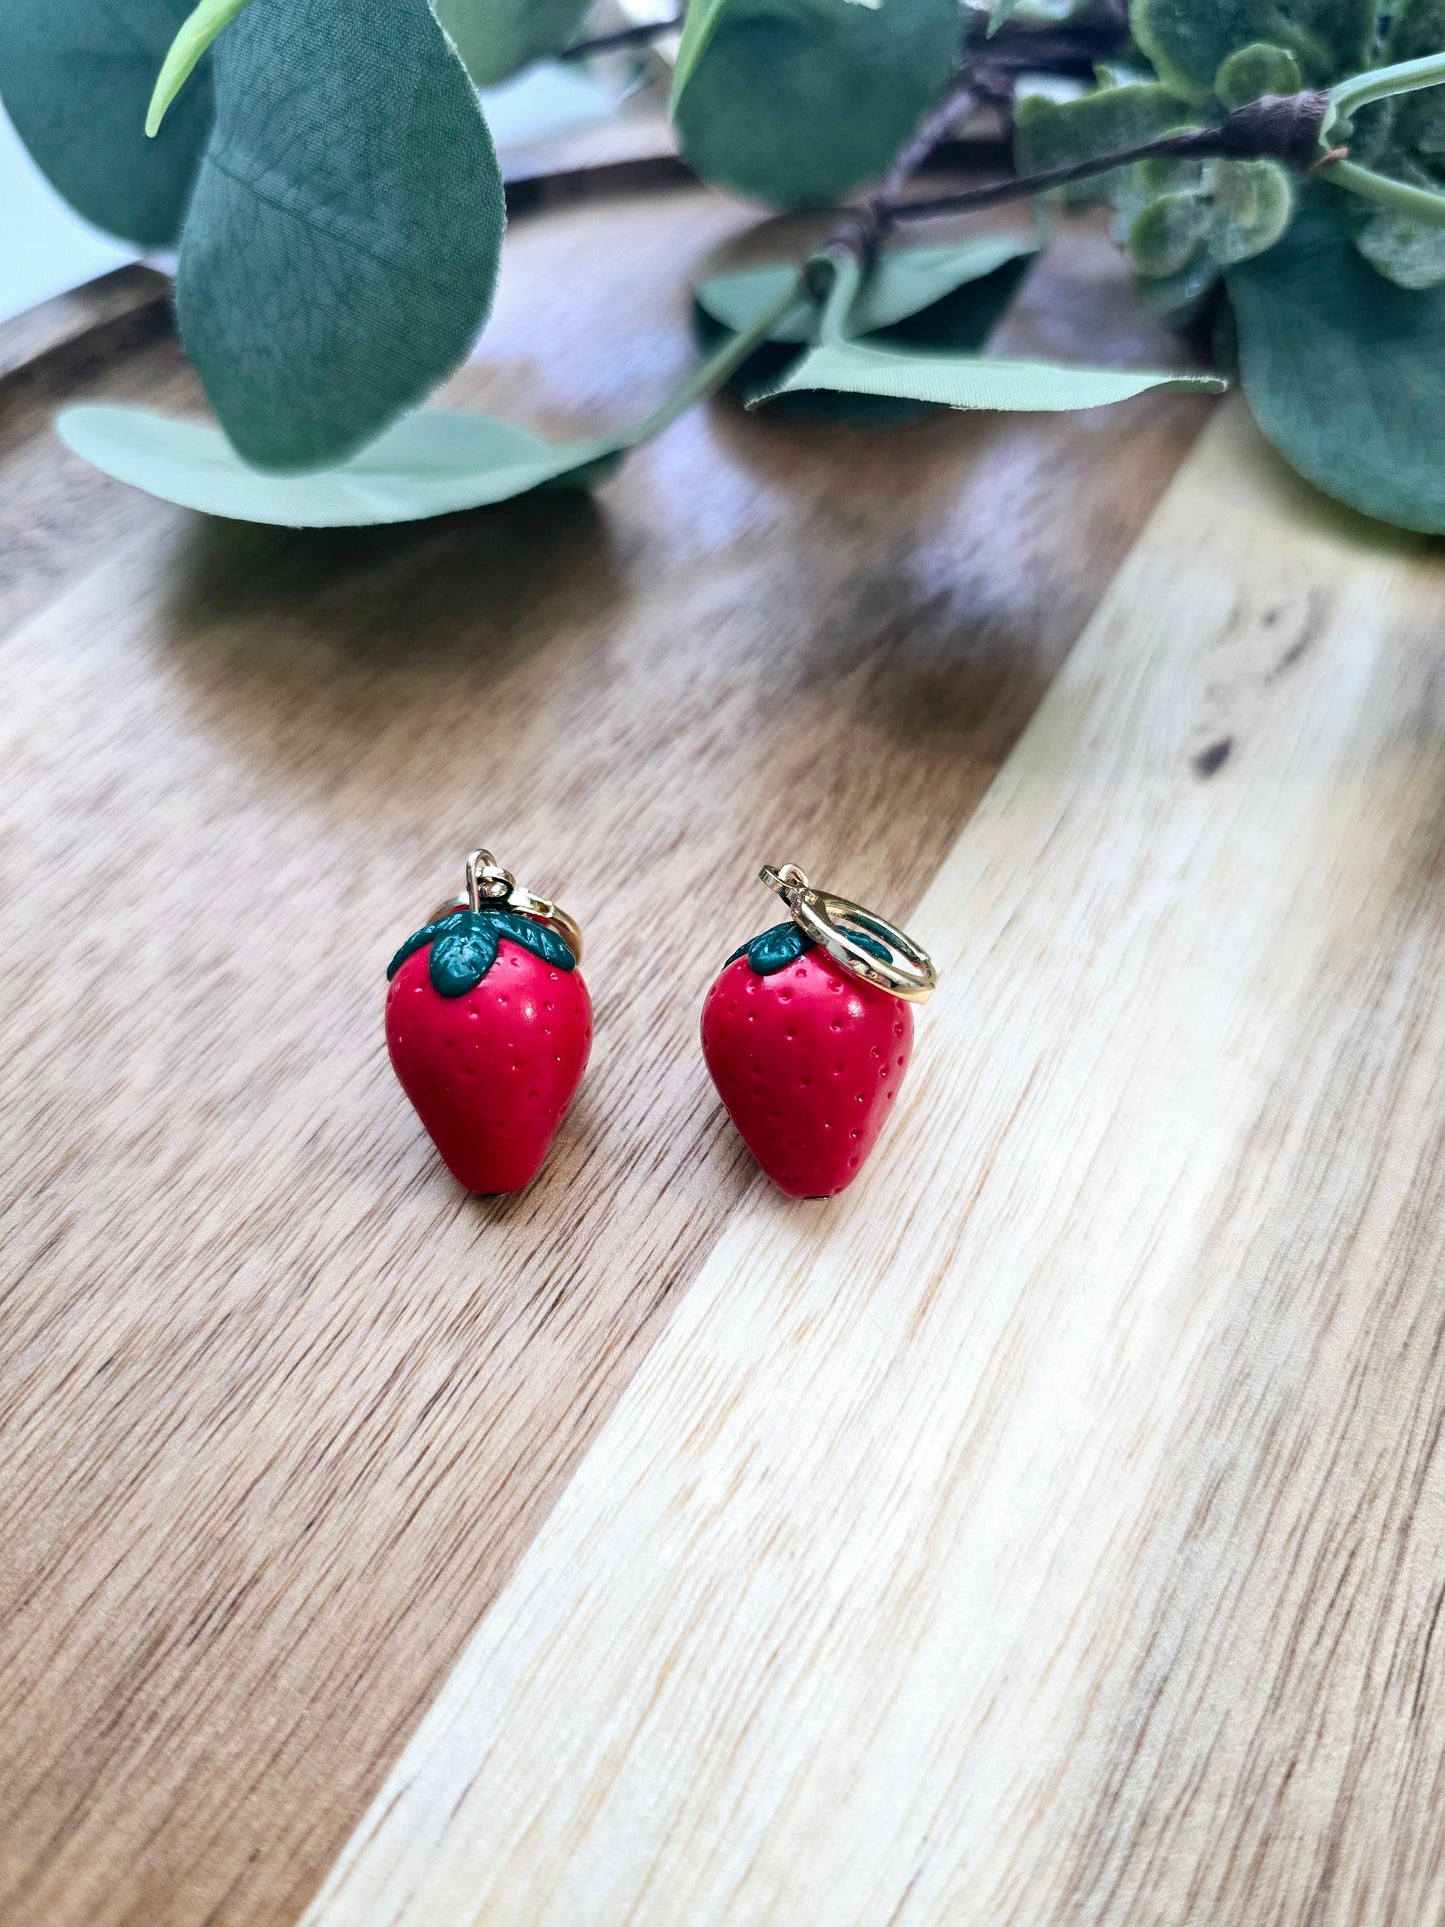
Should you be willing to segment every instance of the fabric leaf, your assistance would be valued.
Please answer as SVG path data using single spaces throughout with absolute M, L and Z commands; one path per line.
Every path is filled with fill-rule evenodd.
M 1154 388 L 1192 388 L 1219 393 L 1227 384 L 1215 376 L 1072 366 L 954 354 L 931 354 L 879 348 L 857 340 L 825 342 L 800 361 L 771 393 L 782 394 L 813 388 L 913 399 L 964 410 L 1055 411 L 1087 408 L 1125 400 Z
M 60 194 L 89 222 L 145 248 L 174 245 L 211 127 L 213 107 L 210 65 L 207 61 L 157 139 L 146 139 L 145 117 L 156 74 L 188 11 L 188 0 L 4 0 L 0 8 L 0 98 L 32 158 Z
M 924 311 L 964 285 L 988 277 L 1007 264 L 1037 253 L 1038 242 L 1032 235 L 979 235 L 964 241 L 885 252 L 878 257 L 855 303 L 854 326 L 859 334 L 892 327 Z M 796 264 L 779 262 L 735 270 L 705 279 L 696 289 L 696 301 L 715 321 L 736 332 L 753 325 L 761 311 L 796 277 Z M 816 317 L 810 308 L 800 307 L 769 339 L 802 344 L 813 337 Z
M 270 470 L 301 471 L 343 461 L 419 400 L 464 357 L 491 307 L 504 223 L 502 188 L 494 150 L 470 83 L 424 0 L 350 0 L 340 11 L 327 0 L 253 0 L 215 47 L 216 122 L 186 222 L 176 291 L 183 340 L 231 443 L 246 460 Z
M 572 42 L 591 8 L 593 0 L 436 0 L 436 15 L 454 43 L 470 77 L 478 87 L 497 86 L 537 60 L 558 54 Z
M 961 41 L 962 17 L 956 0 L 885 0 L 876 8 L 845 0 L 730 0 L 705 20 L 706 42 L 675 91 L 674 117 L 685 156 L 706 180 L 779 207 L 829 205 L 881 176 L 899 148 L 950 83 Z
M 1341 217 L 1319 198 L 1303 204 L 1283 238 L 1270 251 L 1228 270 L 1226 278 L 1237 322 L 1242 383 L 1259 426 L 1290 463 L 1318 488 L 1366 513 L 1409 529 L 1445 533 L 1445 469 L 1438 454 L 1445 439 L 1445 290 L 1411 291 L 1384 282 L 1354 249 Z

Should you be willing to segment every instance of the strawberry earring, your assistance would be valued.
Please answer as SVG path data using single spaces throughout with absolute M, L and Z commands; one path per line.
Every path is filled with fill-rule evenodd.
M 731 1118 L 756 1160 L 776 1185 L 794 1197 L 824 1197 L 840 1192 L 856 1178 L 877 1140 L 905 1076 L 913 1044 L 912 1004 L 924 1002 L 937 986 L 937 975 L 928 954 L 887 920 L 829 892 L 814 889 L 796 864 L 760 871 L 760 880 L 784 899 L 792 919 L 762 933 L 731 956 L 707 994 L 702 1017 L 702 1044 L 706 1064 Z
M 535 1177 L 579 1085 L 589 1056 L 592 1030 L 591 1003 L 579 969 L 582 946 L 580 927 L 554 904 L 534 897 L 484 849 L 467 857 L 465 895 L 443 905 L 404 944 L 389 965 L 385 1023 L 389 1055 L 399 1081 L 452 1175 L 473 1193 L 494 1194 L 520 1190 Z

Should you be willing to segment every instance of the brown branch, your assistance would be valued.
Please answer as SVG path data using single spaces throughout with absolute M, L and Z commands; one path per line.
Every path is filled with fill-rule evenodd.
M 1330 100 L 1324 91 L 1265 97 L 1234 110 L 1219 124 L 1168 135 L 1084 161 L 944 196 L 895 203 L 882 212 L 873 208 L 874 218 L 883 224 L 976 210 L 1063 187 L 1143 160 L 1155 158 L 1273 158 L 1299 172 L 1307 172 L 1317 161 L 1319 132 Z

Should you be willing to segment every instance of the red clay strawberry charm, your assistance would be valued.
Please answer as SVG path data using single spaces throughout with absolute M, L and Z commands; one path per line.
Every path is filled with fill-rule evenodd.
M 467 896 L 414 933 L 391 960 L 386 1008 L 386 1040 L 395 1073 L 449 1170 L 468 1190 L 486 1195 L 520 1190 L 536 1175 L 582 1078 L 591 1047 L 591 1002 L 579 971 L 581 931 L 557 906 L 532 897 L 485 850 L 467 859 Z
M 732 956 L 708 992 L 701 1019 L 705 1060 L 726 1108 L 752 1154 L 775 1184 L 792 1197 L 825 1197 L 843 1190 L 858 1176 L 885 1123 L 903 1081 L 913 1045 L 912 1003 L 925 1001 L 937 983 L 928 955 L 892 924 L 846 900 L 812 888 L 796 865 L 762 870 L 760 879 L 787 901 L 793 919 L 764 932 Z

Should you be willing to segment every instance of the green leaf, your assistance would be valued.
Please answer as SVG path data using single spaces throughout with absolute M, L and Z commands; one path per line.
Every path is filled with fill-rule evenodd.
M 1197 118 L 1177 95 L 1152 82 L 1104 88 L 1071 101 L 1057 101 L 1035 94 L 1018 101 L 1014 123 L 1015 166 L 1021 176 L 1072 165 L 1142 144 L 1193 124 Z M 1127 170 L 1115 169 L 1064 193 L 1074 199 L 1100 199 L 1118 187 Z
M 1008 19 L 1020 3 L 1020 0 L 993 0 L 987 32 L 990 39 Z
M 482 415 L 427 411 L 407 418 L 337 469 L 300 475 L 277 475 L 250 468 L 218 430 L 120 406 L 83 406 L 63 411 L 56 426 L 69 448 L 107 474 L 159 497 L 205 513 L 289 527 L 365 526 L 401 522 L 502 502 L 536 489 L 590 488 L 613 473 L 623 453 L 664 428 L 684 410 L 721 386 L 800 297 L 796 275 L 773 308 L 763 311 L 750 332 L 727 339 L 707 361 L 687 375 L 639 427 L 612 437 L 555 446 L 515 426 Z
M 1036 254 L 1039 245 L 1034 235 L 980 235 L 961 242 L 886 252 L 878 257 L 861 290 L 854 312 L 855 331 L 861 334 L 891 327 L 929 308 L 964 285 L 992 276 L 1002 266 Z M 696 302 L 717 322 L 736 333 L 754 325 L 760 312 L 776 300 L 796 274 L 796 263 L 766 263 L 710 277 L 696 288 Z M 800 344 L 813 337 L 815 315 L 802 307 L 770 338 Z
M 158 139 L 147 142 L 144 130 L 146 109 L 157 71 L 188 10 L 188 0 L 4 0 L 0 7 L 0 98 L 33 159 L 60 194 L 86 219 L 145 248 L 174 245 L 211 125 L 212 95 L 208 62 Z
M 720 22 L 729 0 L 692 0 L 687 9 L 677 55 L 674 65 L 669 111 L 675 116 L 684 91 Z
M 453 42 L 473 82 L 480 87 L 499 85 L 533 62 L 558 54 L 573 41 L 594 0 L 436 0 L 436 15 Z
M 200 4 L 186 17 L 168 50 L 149 104 L 144 130 L 151 138 L 157 134 L 167 111 L 182 87 L 218 35 L 243 9 L 249 0 L 200 0 Z
M 530 951 L 554 968 L 571 972 L 576 966 L 576 960 L 571 949 L 554 927 L 510 908 L 486 912 L 497 934 Z
M 1210 99 L 1219 70 L 1230 56 L 1257 43 L 1268 43 L 1292 54 L 1307 85 L 1322 86 L 1365 65 L 1375 32 L 1376 0 L 1131 0 L 1130 21 L 1134 37 L 1165 85 L 1195 101 Z
M 339 13 L 331 0 L 253 0 L 215 47 L 216 122 L 187 218 L 180 258 L 176 305 L 184 342 L 226 433 L 246 461 L 280 471 L 317 469 L 343 460 L 421 399 L 466 355 L 491 306 L 505 216 L 499 169 L 473 88 L 424 0 L 351 0 Z
M 496 961 L 499 935 L 493 917 L 460 910 L 442 922 L 431 942 L 428 971 L 432 985 L 441 996 L 455 998 L 466 995 L 481 982 Z
M 1229 109 L 1244 105 L 1268 94 L 1287 95 L 1301 90 L 1302 82 L 1299 66 L 1293 54 L 1285 49 L 1257 41 L 1233 53 L 1221 64 L 1215 79 L 1214 90 L 1223 105 Z
M 516 426 L 482 415 L 428 410 L 408 417 L 339 468 L 301 475 L 274 475 L 247 466 L 216 428 L 118 406 L 80 406 L 62 412 L 56 425 L 67 446 L 103 472 L 158 497 L 208 514 L 289 527 L 365 526 L 410 521 L 504 501 L 541 487 L 587 487 L 611 471 L 628 438 L 552 445 Z
M 951 82 L 962 32 L 958 0 L 884 0 L 875 9 L 852 0 L 733 0 L 711 21 L 706 44 L 675 97 L 675 121 L 687 159 L 705 179 L 777 206 L 828 205 L 883 175 L 895 153 Z
M 1057 365 L 1044 363 L 882 349 L 857 341 L 823 343 L 800 362 L 771 393 L 784 394 L 817 387 L 857 394 L 909 398 L 958 409 L 1048 412 L 1088 408 L 1125 400 L 1154 388 L 1190 388 L 1219 393 L 1227 384 L 1215 376 Z
M 1229 270 L 1226 278 L 1237 321 L 1242 381 L 1253 411 L 1264 433 L 1299 472 L 1328 494 L 1380 519 L 1427 533 L 1445 533 L 1445 467 L 1439 456 L 1445 441 L 1445 290 L 1409 291 L 1381 279 L 1353 248 L 1342 220 L 1332 208 L 1313 198 L 1300 208 L 1283 239 L 1271 250 Z
M 1176 276 L 1188 265 L 1203 242 L 1210 224 L 1210 209 L 1201 197 L 1189 194 L 1165 194 L 1142 209 L 1129 228 L 1128 248 L 1135 271 L 1146 278 L 1157 279 Z
M 1294 203 L 1291 177 L 1280 164 L 1267 160 L 1240 161 L 1220 160 L 1212 169 L 1211 218 L 1208 243 L 1211 255 L 1220 266 L 1227 267 L 1271 248 L 1286 229 Z
M 734 952 L 726 961 L 730 964 L 745 956 L 756 974 L 764 976 L 778 973 L 796 961 L 814 947 L 814 941 L 806 935 L 797 923 L 789 919 L 764 931 Z
M 1445 228 L 1420 224 L 1405 216 L 1384 208 L 1370 212 L 1355 237 L 1355 244 L 1363 256 L 1378 273 L 1403 288 L 1418 290 L 1445 284 Z

